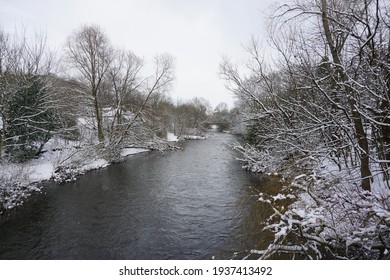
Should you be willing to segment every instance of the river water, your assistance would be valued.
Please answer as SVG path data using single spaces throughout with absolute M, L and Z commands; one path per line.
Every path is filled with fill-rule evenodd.
M 252 234 L 246 225 L 248 210 L 253 203 L 251 186 L 260 185 L 261 179 L 256 175 L 243 171 L 230 146 L 238 139 L 234 135 L 212 132 L 207 140 L 189 141 L 184 143 L 184 149 L 165 153 L 155 152 L 130 156 L 124 163 L 112 165 L 106 168 L 90 172 L 82 176 L 75 182 L 62 185 L 48 183 L 42 194 L 32 196 L 12 219 L 0 226 L 0 259 L 212 259 L 231 259 L 235 252 L 251 249 L 260 236 Z

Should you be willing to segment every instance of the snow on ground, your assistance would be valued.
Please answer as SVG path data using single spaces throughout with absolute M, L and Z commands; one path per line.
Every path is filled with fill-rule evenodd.
M 168 132 L 167 133 L 167 141 L 170 142 L 175 142 L 179 141 L 178 137 L 172 133 Z
M 54 172 L 54 168 L 53 164 L 49 161 L 45 161 L 41 160 L 42 161 L 35 161 L 31 162 L 26 170 L 27 170 L 28 177 L 28 181 L 33 183 L 34 182 L 38 182 L 46 180 L 48 180 L 53 176 Z
M 181 140 L 203 140 L 207 138 L 206 136 L 202 136 L 193 134 L 186 134 L 182 135 L 179 137 L 170 132 L 167 132 L 167 135 L 166 140 L 169 142 L 177 142 Z
M 321 162 L 321 175 L 325 177 L 331 177 L 335 178 L 340 183 L 348 184 L 348 182 L 353 181 L 360 181 L 360 170 L 356 168 L 348 170 L 348 168 L 344 167 L 340 171 L 338 166 L 330 160 L 325 158 Z M 372 173 L 373 177 L 371 183 L 371 192 L 376 195 L 385 196 L 390 196 L 390 189 L 388 185 L 390 182 L 387 182 L 383 175 L 384 175 L 382 170 L 380 166 L 375 162 L 371 162 L 371 166 L 370 169 Z
M 93 161 L 82 166 L 80 169 L 81 172 L 86 172 L 88 171 L 97 169 L 105 167 L 109 165 L 109 164 L 106 160 L 102 159 L 95 159 L 97 160 L 93 160 Z
M 183 135 L 179 138 L 181 138 L 185 140 L 203 140 L 207 138 L 208 137 L 203 136 L 191 135 Z
M 127 157 L 125 156 L 136 154 L 150 151 L 149 149 L 139 148 L 125 148 L 121 150 L 121 156 L 123 157 Z

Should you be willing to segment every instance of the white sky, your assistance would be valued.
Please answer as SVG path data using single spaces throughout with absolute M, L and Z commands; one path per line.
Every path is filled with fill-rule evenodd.
M 265 14 L 275 1 L 269 0 L 60 0 L 0 0 L 0 25 L 6 31 L 11 33 L 26 26 L 28 31 L 46 31 L 49 45 L 61 50 L 66 38 L 83 24 L 97 24 L 103 28 L 114 46 L 132 51 L 149 63 L 154 56 L 160 53 L 168 53 L 175 57 L 176 65 L 176 81 L 170 96 L 174 99 L 186 100 L 194 97 L 203 97 L 210 101 L 213 107 L 222 102 L 226 102 L 230 107 L 233 103 L 233 98 L 224 87 L 224 82 L 218 78 L 218 69 L 224 55 L 239 60 L 244 58 L 244 51 L 242 45 L 248 42 L 253 34 L 261 40 L 265 40 L 266 29 Z

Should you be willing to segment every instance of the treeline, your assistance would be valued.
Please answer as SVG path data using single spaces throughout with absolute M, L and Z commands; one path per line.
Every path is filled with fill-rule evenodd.
M 158 55 L 153 59 L 154 69 L 151 75 L 145 74 L 145 62 L 131 51 L 114 48 L 105 32 L 98 26 L 92 25 L 81 27 L 68 37 L 60 57 L 47 48 L 45 36 L 38 34 L 32 39 L 23 34 L 8 34 L 1 30 L 0 35 L 0 158 L 17 162 L 23 162 L 39 154 L 47 141 L 55 135 L 67 141 L 81 141 L 107 152 L 109 157 L 115 158 L 123 147 L 134 145 L 141 145 L 146 142 L 163 143 L 168 130 L 177 134 L 191 132 L 214 111 L 205 99 L 197 98 L 184 102 L 173 102 L 168 94 L 174 79 L 174 58 L 167 54 Z
M 296 0 L 283 5 L 276 9 L 270 18 L 269 41 L 277 54 L 273 59 L 264 56 L 260 45 L 254 38 L 248 48 L 249 60 L 244 70 L 227 59 L 221 65 L 221 76 L 238 99 L 237 104 L 245 129 L 244 133 L 248 144 L 238 148 L 243 154 L 242 160 L 250 170 L 260 172 L 281 171 L 290 189 L 283 189 L 284 195 L 297 201 L 288 212 L 277 204 L 278 199 L 263 197 L 263 201 L 270 203 L 275 211 L 268 228 L 276 232 L 275 241 L 266 250 L 256 252 L 265 258 L 277 253 L 300 254 L 307 258 L 383 258 L 389 247 L 389 235 L 390 221 L 388 209 L 390 165 L 390 5 L 385 0 L 344 1 L 316 0 Z
M 246 139 L 253 147 L 284 156 L 299 158 L 306 157 L 326 157 L 339 166 L 359 167 L 361 188 L 370 192 L 373 176 L 382 176 L 384 180 L 389 180 L 390 146 L 390 24 L 389 7 L 385 1 L 350 1 L 337 3 L 333 1 L 296 1 L 291 6 L 286 4 L 280 7 L 273 16 L 270 40 L 273 46 L 279 53 L 279 58 L 272 66 L 265 64 L 260 45 L 254 39 L 249 47 L 250 62 L 246 71 L 249 75 L 243 76 L 237 66 L 226 60 L 221 66 L 221 74 L 238 100 L 237 105 L 246 124 Z

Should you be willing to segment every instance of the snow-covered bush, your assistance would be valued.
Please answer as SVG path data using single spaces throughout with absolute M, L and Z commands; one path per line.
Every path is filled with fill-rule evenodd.
M 271 205 L 273 212 L 263 230 L 271 230 L 275 235 L 273 242 L 263 250 L 252 250 L 251 254 L 257 255 L 261 259 L 276 258 L 282 254 L 286 254 L 293 258 L 318 259 L 390 259 L 390 193 L 370 193 L 361 190 L 357 184 L 352 188 L 347 175 L 342 180 L 340 174 L 334 176 L 320 169 L 314 169 L 309 173 L 298 175 L 288 185 L 284 187 L 282 193 L 275 196 L 271 196 L 264 193 L 259 193 L 259 201 Z M 281 207 L 279 201 L 288 199 L 294 201 L 287 209 Z
M 24 200 L 33 192 L 39 192 L 40 188 L 35 184 L 25 184 L 27 175 L 26 170 L 21 166 L 14 165 L 10 167 L 6 168 L 0 165 L 1 170 L 0 171 L 0 215 L 5 210 L 9 210 L 14 208 L 19 205 L 23 204 Z
M 241 153 L 241 157 L 237 159 L 243 164 L 243 168 L 249 171 L 253 172 L 257 172 L 266 173 L 274 171 L 280 167 L 280 161 L 277 161 L 275 157 L 267 150 L 260 150 L 248 144 L 244 146 L 240 145 L 241 144 L 236 144 L 233 148 Z

